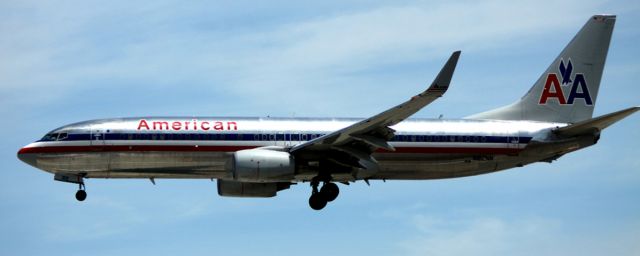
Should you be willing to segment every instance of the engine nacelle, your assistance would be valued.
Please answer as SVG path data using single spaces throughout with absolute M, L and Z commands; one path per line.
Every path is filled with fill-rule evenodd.
M 290 183 L 261 183 L 243 182 L 223 180 L 217 180 L 217 188 L 219 196 L 238 197 L 272 197 L 276 196 L 277 192 L 281 190 L 287 189 L 290 187 Z
M 287 152 L 264 149 L 250 149 L 248 150 L 242 150 L 235 152 L 227 168 L 233 180 L 237 181 L 254 182 L 285 181 L 290 181 L 295 173 L 295 162 L 293 156 Z

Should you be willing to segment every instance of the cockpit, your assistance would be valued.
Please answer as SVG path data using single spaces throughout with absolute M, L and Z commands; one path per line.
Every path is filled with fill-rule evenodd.
M 68 133 L 49 133 L 45 135 L 40 141 L 61 141 L 66 139 L 67 137 L 68 139 Z

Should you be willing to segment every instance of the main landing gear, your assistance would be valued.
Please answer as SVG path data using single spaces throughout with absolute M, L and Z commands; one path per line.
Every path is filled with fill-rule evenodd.
M 312 189 L 312 193 L 309 199 L 309 204 L 312 209 L 316 210 L 320 210 L 324 208 L 328 203 L 334 200 L 338 197 L 339 193 L 339 187 L 334 183 L 326 181 L 322 183 L 324 184 L 318 192 L 318 187 L 320 182 L 317 180 L 313 180 L 311 183 Z

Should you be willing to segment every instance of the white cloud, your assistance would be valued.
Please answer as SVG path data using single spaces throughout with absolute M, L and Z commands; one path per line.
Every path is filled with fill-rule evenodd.
M 41 230 L 46 241 L 57 242 L 82 241 L 93 240 L 128 232 L 134 227 L 147 222 L 149 218 L 145 217 L 145 214 L 139 212 L 137 208 L 122 202 L 115 201 L 105 197 L 93 197 L 91 201 L 83 202 L 85 209 L 69 214 L 64 214 L 65 217 L 53 222 L 48 222 L 46 226 Z M 63 205 L 70 207 L 71 204 L 77 204 L 77 202 L 70 201 L 66 197 Z M 87 216 L 87 213 L 91 213 L 91 210 L 101 210 L 100 212 L 91 214 L 91 216 Z M 79 222 L 84 225 L 74 225 Z M 98 218 L 94 217 L 99 215 L 103 217 Z M 110 213 L 105 216 L 104 213 Z
M 640 252 L 640 247 L 637 242 L 639 222 L 616 230 L 599 229 L 598 232 L 590 233 L 578 230 L 573 230 L 560 222 L 552 219 L 529 217 L 521 217 L 510 220 L 493 217 L 456 220 L 444 219 L 431 216 L 417 214 L 411 218 L 411 222 L 419 232 L 417 235 L 404 241 L 399 244 L 408 255 L 463 255 L 633 255 Z
M 116 3 L 98 8 L 84 4 L 70 4 L 62 6 L 32 4 L 25 18 L 11 16 L 2 28 L 3 34 L 12 34 L 0 44 L 0 52 L 4 57 L 1 65 L 3 72 L 0 82 L 4 105 L 48 104 L 72 94 L 71 90 L 93 88 L 98 83 L 113 88 L 139 85 L 146 87 L 179 86 L 194 87 L 212 85 L 248 100 L 273 104 L 272 94 L 283 90 L 305 92 L 305 97 L 289 99 L 297 105 L 304 105 L 310 100 L 321 100 L 329 97 L 347 99 L 352 96 L 334 95 L 337 89 L 358 91 L 365 87 L 379 88 L 388 85 L 365 78 L 345 75 L 371 68 L 433 58 L 444 60 L 451 51 L 459 49 L 466 51 L 506 48 L 514 38 L 529 38 L 533 35 L 557 31 L 586 18 L 583 12 L 599 4 L 580 2 L 554 2 L 554 9 L 573 10 L 562 15 L 546 15 L 548 6 L 537 1 L 523 1 L 515 2 L 497 0 L 491 1 L 456 3 L 434 3 L 388 6 L 310 18 L 301 22 L 278 24 L 257 30 L 233 30 L 215 29 L 189 22 L 190 15 L 203 15 L 194 8 L 172 8 L 166 4 L 130 6 Z M 16 98 L 28 92 L 30 98 Z M 213 24 L 224 21 L 210 20 Z
M 344 82 L 347 78 L 342 74 L 398 63 L 432 59 L 445 60 L 449 53 L 455 50 L 471 51 L 483 49 L 507 49 L 513 38 L 527 38 L 560 30 L 587 19 L 580 11 L 590 8 L 595 4 L 577 4 L 569 2 L 557 3 L 556 9 L 565 9 L 569 8 L 575 11 L 564 15 L 539 16 L 549 8 L 536 2 L 483 1 L 460 4 L 435 4 L 388 7 L 338 15 L 316 20 L 293 24 L 286 24 L 274 30 L 255 34 L 239 45 L 250 45 L 266 43 L 272 47 L 246 49 L 252 54 L 245 54 L 235 63 L 239 64 L 237 71 L 242 73 L 237 80 L 233 81 L 235 90 L 246 91 L 249 87 L 257 96 L 272 88 L 293 87 L 316 88 L 328 80 L 333 83 Z M 256 83 L 262 83 L 265 87 L 255 88 Z M 337 88 L 343 87 L 344 83 L 332 85 Z M 528 10 L 523 12 L 516 12 L 512 10 Z M 308 84 L 300 86 L 299 81 Z M 364 85 L 356 84 L 360 88 Z

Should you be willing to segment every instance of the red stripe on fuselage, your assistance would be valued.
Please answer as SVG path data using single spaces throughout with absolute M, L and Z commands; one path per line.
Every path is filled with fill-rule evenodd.
M 115 146 L 63 146 L 41 147 L 22 148 L 18 153 L 20 154 L 27 153 L 71 153 L 94 152 L 135 152 L 140 151 L 144 152 L 149 151 L 166 151 L 189 152 L 193 151 L 212 152 L 234 152 L 239 150 L 255 148 L 257 146 L 165 146 L 143 145 L 134 146 L 120 145 Z
M 142 152 L 161 151 L 165 152 L 169 151 L 184 152 L 234 152 L 240 150 L 255 148 L 259 146 L 157 146 L 151 145 L 129 146 L 121 146 L 123 145 L 113 146 L 62 146 L 40 147 L 33 147 L 23 148 L 19 150 L 18 154 L 47 153 L 80 153 L 103 152 Z M 448 153 L 451 154 L 457 153 L 464 154 L 514 154 L 522 150 L 518 148 L 487 148 L 465 147 L 396 147 L 396 151 L 389 151 L 382 149 L 377 150 L 378 153 L 415 153 L 438 154 Z

